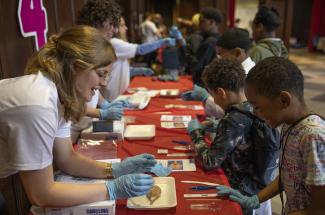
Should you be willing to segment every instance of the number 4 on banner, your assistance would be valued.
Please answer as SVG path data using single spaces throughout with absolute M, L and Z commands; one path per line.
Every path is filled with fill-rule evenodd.
M 42 0 L 19 0 L 18 12 L 18 16 L 20 28 L 21 32 L 24 37 L 27 37 L 34 36 L 35 38 L 36 49 L 39 50 L 47 41 L 47 37 L 46 37 L 48 29 L 47 19 L 47 15 L 46 10 L 43 4 Z

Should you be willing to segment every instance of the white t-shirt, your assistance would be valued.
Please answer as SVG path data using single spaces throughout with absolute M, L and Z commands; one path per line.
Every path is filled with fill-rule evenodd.
M 101 91 L 104 98 L 110 101 L 114 100 L 116 98 L 120 95 L 124 93 L 128 87 L 130 82 L 130 65 L 128 60 L 136 55 L 136 51 L 138 44 L 129 43 L 117 38 L 112 38 L 110 41 L 114 48 L 117 58 L 117 60 L 113 63 L 112 68 L 111 76 L 109 80 L 105 89 Z
M 76 123 L 73 123 L 71 126 L 71 139 L 73 143 L 76 143 L 81 132 L 81 131 L 90 127 L 92 123 L 93 118 L 92 117 L 84 116 Z M 97 106 L 99 102 L 99 97 L 100 93 L 99 90 L 95 90 L 95 93 L 90 102 L 87 103 L 87 107 L 93 108 L 97 108 Z
M 155 34 L 158 30 L 156 26 L 153 22 L 149 20 L 145 20 L 140 26 L 142 35 L 142 42 L 145 43 L 154 41 L 158 39 L 159 39 Z
M 212 116 L 217 118 L 221 118 L 224 114 L 224 112 L 222 108 L 218 105 L 214 103 L 214 100 L 212 96 L 210 95 L 206 101 L 204 107 L 205 107 L 205 111 L 207 115 Z M 255 66 L 255 62 L 249 57 L 248 56 L 241 64 L 246 74 L 247 75 L 250 70 Z
M 52 164 L 53 156 L 53 144 L 56 137 L 64 138 L 70 136 L 70 122 L 65 121 L 61 116 L 62 109 L 59 101 L 56 87 L 54 83 L 45 77 L 40 72 L 37 74 L 28 75 L 16 78 L 0 80 L 0 165 L 0 179 L 14 174 L 22 170 L 35 170 L 42 169 Z

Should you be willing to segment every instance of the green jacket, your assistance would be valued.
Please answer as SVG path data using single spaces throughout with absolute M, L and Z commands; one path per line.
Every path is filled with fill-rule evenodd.
M 257 42 L 257 44 L 249 50 L 249 55 L 256 64 L 260 61 L 266 58 L 274 56 L 278 56 L 287 58 L 288 56 L 288 51 L 283 42 L 280 38 L 266 38 Z

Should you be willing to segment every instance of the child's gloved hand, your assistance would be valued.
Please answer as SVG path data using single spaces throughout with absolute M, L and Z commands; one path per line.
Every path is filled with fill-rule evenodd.
M 218 195 L 223 196 L 228 196 L 229 198 L 230 199 L 237 202 L 244 208 L 250 209 L 254 209 L 259 208 L 260 204 L 257 195 L 255 195 L 251 197 L 243 195 L 238 191 L 229 187 L 223 186 L 218 186 L 216 187 Z
M 206 117 L 206 120 L 202 122 L 203 128 L 205 131 L 210 132 L 216 132 L 217 126 L 218 128 L 219 121 L 220 120 L 208 117 L 207 119 Z
M 110 107 L 106 109 L 99 109 L 100 115 L 99 119 L 100 118 L 102 120 L 120 120 L 122 118 L 123 114 L 123 105 L 121 104 L 117 104 L 115 105 Z
M 172 171 L 172 168 L 168 167 L 161 166 L 163 165 L 159 163 L 158 163 L 153 167 L 151 168 L 150 172 L 151 172 L 160 177 L 165 177 L 169 175 Z
M 200 129 L 203 130 L 203 128 L 199 121 L 196 119 L 194 119 L 189 122 L 187 130 L 190 135 L 193 131 Z
M 140 173 L 149 172 L 151 169 L 156 163 L 156 161 L 153 155 L 149 154 L 141 154 L 136 156 L 127 158 L 122 161 L 123 162 L 117 163 L 112 163 L 112 173 L 114 177 L 115 178 L 120 177 L 118 176 L 134 173 Z
M 163 41 L 164 41 L 164 45 L 169 46 L 176 46 L 176 40 L 173 38 L 164 38 Z
M 127 174 L 129 175 L 124 175 L 117 178 L 113 180 L 110 180 L 106 182 L 106 187 L 110 197 L 110 200 L 121 199 L 144 195 L 151 189 L 154 183 L 152 176 L 145 174 Z
M 207 90 L 197 85 L 194 85 L 193 90 L 184 92 L 181 97 L 182 97 L 183 100 L 193 100 L 198 101 L 205 102 L 208 97 L 209 97 L 209 92 L 208 94 Z
M 151 76 L 155 73 L 154 72 L 152 69 L 144 67 L 134 67 L 130 69 L 130 77 L 139 76 Z

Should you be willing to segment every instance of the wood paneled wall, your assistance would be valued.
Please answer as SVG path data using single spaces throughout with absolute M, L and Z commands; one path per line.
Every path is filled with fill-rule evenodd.
M 19 76 L 23 74 L 24 68 L 28 59 L 35 50 L 34 38 L 30 37 L 24 37 L 22 36 L 19 28 L 17 12 L 18 8 L 18 0 L 9 0 L 11 1 L 0 0 L 0 13 L 2 17 L 0 21 L 0 79 Z M 48 35 L 58 32 L 71 26 L 74 24 L 76 15 L 80 8 L 86 0 L 42 0 L 47 12 L 48 22 Z
M 0 0 L 0 13 L 2 17 L 0 21 L 0 79 L 19 76 L 23 74 L 24 68 L 28 59 L 35 50 L 34 38 L 30 37 L 26 38 L 22 36 L 19 27 L 17 14 L 18 4 L 18 0 Z M 138 42 L 140 37 L 139 32 L 139 25 L 143 19 L 143 15 L 147 11 L 157 12 L 154 11 L 166 7 L 161 6 L 167 1 L 174 7 L 169 11 L 164 11 L 164 16 L 171 16 L 164 19 L 172 20 L 170 24 L 175 23 L 176 17 L 190 18 L 194 14 L 200 11 L 202 8 L 210 6 L 215 7 L 221 10 L 225 18 L 228 16 L 228 0 L 137 0 L 115 0 L 122 6 L 129 30 L 129 35 L 130 41 Z M 48 23 L 48 36 L 52 34 L 63 30 L 75 24 L 76 15 L 86 0 L 42 0 L 47 11 Z M 262 2 L 276 7 L 280 11 L 281 17 L 285 20 L 278 34 L 288 42 L 291 32 L 292 9 L 293 0 L 259 0 Z M 226 26 L 227 21 L 226 19 L 220 30 L 222 32 Z

